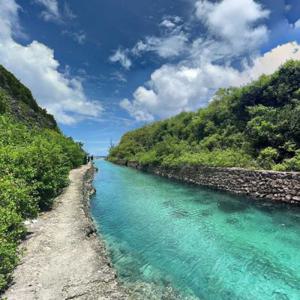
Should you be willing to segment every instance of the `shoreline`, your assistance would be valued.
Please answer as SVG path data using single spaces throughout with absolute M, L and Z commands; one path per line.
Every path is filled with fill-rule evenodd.
M 38 219 L 28 222 L 28 235 L 20 247 L 24 252 L 19 264 L 13 273 L 13 281 L 11 285 L 2 296 L 9 300 L 20 299 L 24 300 L 39 299 L 49 300 L 64 299 L 128 299 L 127 293 L 118 281 L 116 273 L 108 256 L 104 242 L 100 235 L 97 231 L 89 211 L 90 196 L 95 192 L 92 184 L 95 172 L 95 168 L 91 163 L 69 172 L 70 184 L 56 199 L 52 210 L 41 214 Z
M 300 172 L 282 172 L 262 170 L 255 170 L 239 168 L 233 168 L 211 167 L 197 165 L 193 166 L 188 165 L 175 167 L 151 166 L 146 167 L 135 161 L 118 160 L 111 162 L 119 165 L 129 167 L 152 174 L 163 177 L 183 183 L 195 185 L 217 190 L 239 196 L 244 196 L 251 199 L 267 201 L 275 203 L 283 203 L 296 206 L 300 205 Z

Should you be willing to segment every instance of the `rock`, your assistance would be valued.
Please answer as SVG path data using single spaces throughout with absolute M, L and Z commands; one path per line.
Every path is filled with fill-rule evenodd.
M 300 198 L 300 173 L 292 172 L 257 171 L 238 168 L 219 168 L 199 166 L 192 166 L 174 167 L 170 168 L 158 166 L 152 167 L 145 168 L 144 170 L 167 178 L 195 184 L 229 192 L 240 195 L 246 195 L 251 197 L 260 199 L 264 198 L 270 200 L 288 202 L 300 202 L 300 200 L 294 200 Z M 131 163 L 137 164 L 137 168 L 141 168 L 136 161 Z

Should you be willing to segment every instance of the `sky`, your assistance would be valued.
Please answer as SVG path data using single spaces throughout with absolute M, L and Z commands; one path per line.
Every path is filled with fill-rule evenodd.
M 169 117 L 183 111 L 193 111 L 206 106 L 216 91 L 220 88 L 245 85 L 263 74 L 271 74 L 288 59 L 300 59 L 300 0 L 292 0 L 114 0 L 0 0 L 0 63 L 16 75 L 19 80 L 30 88 L 39 105 L 55 116 L 62 131 L 76 140 L 84 143 L 87 151 L 97 155 L 105 155 L 111 144 L 117 144 L 123 133 L 153 121 Z

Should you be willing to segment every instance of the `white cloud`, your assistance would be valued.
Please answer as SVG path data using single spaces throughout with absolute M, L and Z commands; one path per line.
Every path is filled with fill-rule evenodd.
M 138 101 L 132 102 L 131 103 L 128 99 L 124 99 L 120 102 L 120 106 L 124 109 L 127 110 L 132 117 L 139 121 L 153 121 L 154 119 L 153 115 L 147 112 L 144 108 L 145 107 L 140 107 L 139 103 Z
M 260 75 L 264 74 L 269 75 L 273 73 L 283 64 L 288 60 L 292 59 L 295 60 L 300 60 L 300 45 L 296 42 L 291 42 L 286 44 L 278 46 L 270 51 L 266 53 L 263 56 L 255 58 L 251 67 L 246 67 L 243 75 L 250 81 L 254 79 L 257 79 Z
M 288 59 L 300 59 L 299 45 L 295 42 L 280 46 L 260 57 L 257 52 L 263 41 L 267 39 L 268 33 L 267 28 L 259 22 L 268 16 L 268 12 L 253 0 L 225 0 L 215 3 L 204 1 L 196 1 L 196 15 L 207 28 L 206 38 L 199 37 L 184 47 L 189 51 L 183 60 L 176 64 L 166 64 L 153 72 L 149 81 L 143 86 L 138 87 L 133 95 L 132 99 L 124 99 L 120 104 L 134 118 L 141 121 L 151 121 L 157 117 L 162 118 L 171 116 L 180 112 L 193 110 L 206 105 L 216 91 L 220 88 L 243 85 L 263 74 L 271 74 Z M 248 63 L 238 68 L 233 67 L 231 63 L 241 59 L 241 57 L 248 57 Z
M 139 87 L 133 95 L 133 100 L 124 99 L 121 103 L 121 107 L 127 110 L 131 116 L 140 121 L 152 121 L 155 116 L 165 118 L 183 111 L 190 111 L 206 105 L 217 89 L 233 86 L 240 86 L 248 83 L 258 78 L 263 74 L 271 74 L 279 68 L 284 63 L 290 59 L 300 60 L 300 45 L 295 42 L 279 46 L 266 53 L 262 56 L 254 59 L 251 66 L 247 65 L 240 71 L 231 67 L 218 65 L 205 61 L 200 65 L 196 67 L 189 67 L 182 65 L 165 65 L 155 71 L 151 76 L 151 80 L 145 85 L 149 88 L 143 87 Z
M 173 33 L 167 36 L 159 38 L 160 37 L 147 37 L 144 42 L 140 41 L 136 44 L 132 50 L 133 55 L 140 55 L 141 53 L 150 51 L 154 52 L 158 55 L 163 58 L 169 58 L 177 56 L 181 54 L 185 51 L 187 42 L 188 42 L 188 38 L 186 34 L 181 31 L 179 32 Z
M 160 24 L 160 27 L 164 28 L 160 37 L 154 36 L 147 36 L 144 40 L 138 41 L 132 49 L 128 51 L 135 56 L 139 56 L 145 52 L 153 52 L 162 58 L 172 58 L 183 54 L 187 50 L 188 38 L 188 34 L 182 30 L 182 19 L 177 16 L 166 16 Z
M 121 64 L 125 69 L 129 70 L 132 64 L 131 60 L 130 59 L 127 54 L 127 50 L 123 50 L 119 48 L 113 55 L 109 57 L 109 59 L 110 61 L 115 63 L 117 62 Z
M 0 63 L 14 73 L 23 83 L 29 87 L 40 105 L 45 108 L 56 117 L 59 122 L 67 124 L 71 124 L 86 118 L 95 118 L 99 116 L 103 110 L 101 105 L 97 102 L 89 101 L 85 96 L 81 82 L 79 80 L 59 71 L 60 63 L 54 58 L 54 51 L 38 41 L 34 41 L 27 45 L 22 45 L 16 42 L 13 37 L 13 33 L 19 27 L 18 16 L 19 7 L 14 0 L 0 0 Z
M 300 28 L 300 19 L 298 19 L 294 24 L 294 26 L 296 29 Z
M 163 21 L 158 25 L 163 28 L 161 37 L 153 36 L 148 36 L 143 39 L 139 41 L 130 49 L 128 48 L 124 50 L 120 48 L 112 55 L 109 58 L 110 61 L 115 63 L 117 62 L 121 64 L 124 68 L 128 70 L 132 66 L 132 62 L 131 58 L 139 56 L 146 52 L 153 52 L 157 55 L 162 58 L 173 58 L 183 54 L 187 50 L 188 38 L 188 34 L 183 31 L 181 25 L 178 24 L 182 22 L 182 20 L 179 16 L 165 16 Z
M 207 27 L 211 35 L 215 37 L 229 42 L 236 51 L 243 51 L 246 49 L 251 50 L 256 48 L 258 44 L 260 44 L 266 40 L 267 36 L 267 28 L 263 25 L 257 25 L 258 22 L 268 17 L 269 11 L 265 10 L 261 5 L 252 0 L 224 0 L 220 2 L 213 3 L 205 0 L 196 1 L 196 15 Z
M 73 20 L 77 18 L 77 16 L 76 16 L 67 2 L 65 2 L 63 6 L 58 0 L 32 0 L 33 3 L 37 4 L 43 8 L 42 11 L 40 15 L 43 20 L 48 22 L 49 21 L 59 23 L 63 23 L 64 19 L 69 20 Z M 60 5 L 61 7 L 61 12 L 60 9 Z
M 162 58 L 172 58 L 180 55 L 184 53 L 188 49 L 186 49 L 188 41 L 188 34 L 182 30 L 182 19 L 178 16 L 165 16 L 162 21 L 159 25 L 161 28 L 161 33 L 162 33 L 160 37 L 154 36 L 148 36 L 143 39 L 139 41 L 130 49 L 120 50 L 120 48 L 110 57 L 110 61 L 114 62 L 118 62 L 126 68 L 129 69 L 131 65 L 131 61 L 130 57 L 134 57 L 139 56 L 146 52 L 153 52 Z
M 152 121 L 154 116 L 163 117 L 167 117 L 185 111 L 193 110 L 207 103 L 207 100 L 212 96 L 214 91 L 220 87 L 230 86 L 232 82 L 239 80 L 239 72 L 229 67 L 223 67 L 211 64 L 205 64 L 200 67 L 191 67 L 175 65 L 165 65 L 156 71 L 151 75 L 151 79 L 148 84 L 149 88 L 139 87 L 134 94 L 132 102 L 126 99 L 121 102 L 121 106 L 127 110 L 133 117 L 140 121 Z
M 178 16 L 168 16 L 163 19 L 163 20 L 160 24 L 161 27 L 164 27 L 168 29 L 172 29 L 176 27 L 178 23 L 179 23 L 183 20 Z
M 46 21 L 56 21 L 60 19 L 61 17 L 59 12 L 59 8 L 57 0 L 34 0 L 35 2 L 36 3 L 44 7 L 44 9 L 41 14 L 41 17 Z
M 160 23 L 160 26 L 168 28 L 173 28 L 177 25 L 170 20 L 166 19 L 164 20 Z
M 24 34 L 20 25 L 19 26 L 17 10 L 20 8 L 16 2 L 14 1 L 10 1 L 0 0 L 0 41 L 6 39 L 13 37 L 22 37 Z M 12 28 L 11 24 L 14 24 L 14 27 Z

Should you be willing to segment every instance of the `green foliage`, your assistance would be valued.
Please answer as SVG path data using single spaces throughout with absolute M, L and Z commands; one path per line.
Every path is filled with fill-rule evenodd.
M 193 165 L 197 165 L 213 167 L 255 167 L 255 163 L 253 162 L 251 157 L 242 151 L 237 150 L 225 149 L 227 150 L 222 150 L 204 151 L 196 153 L 189 153 L 183 154 L 176 159 L 170 156 L 170 159 L 166 159 L 163 164 L 167 166 Z
M 7 285 L 7 283 L 11 281 L 11 273 L 19 261 L 17 253 L 17 244 L 15 243 L 7 242 L 7 241 L 0 238 L 0 293 L 4 290 Z
M 285 159 L 282 163 L 274 166 L 273 169 L 279 171 L 295 171 L 299 172 L 300 170 L 300 150 L 297 150 L 295 156 L 289 159 Z
M 220 89 L 208 106 L 194 113 L 182 113 L 167 120 L 157 122 L 125 134 L 118 146 L 112 148 L 108 158 L 113 161 L 122 160 L 137 161 L 144 165 L 170 165 L 175 166 L 185 164 L 193 164 L 226 167 L 239 167 L 265 169 L 300 171 L 300 61 L 289 61 L 271 76 L 264 75 L 256 81 L 246 86 L 239 88 Z
M 1 294 L 11 279 L 10 275 L 19 260 L 18 247 L 20 240 L 24 238 L 26 234 L 24 223 L 25 219 L 36 217 L 39 211 L 50 209 L 54 199 L 67 184 L 69 171 L 83 164 L 85 159 L 85 153 L 82 149 L 82 145 L 62 135 L 57 129 L 55 120 L 37 105 L 28 89 L 21 84 L 15 77 L 0 66 L 0 169 L 0 290 Z M 23 104 L 17 107 L 25 110 L 16 118 L 11 109 L 16 102 L 12 102 L 12 98 Z M 25 113 L 29 109 L 36 111 L 35 116 L 29 123 Z M 40 121 L 34 121 L 36 116 Z
M 0 114 L 4 114 L 7 110 L 7 101 L 5 92 L 4 92 L 0 90 Z
M 2 66 L 0 64 L 0 86 L 7 90 L 11 96 L 17 99 L 22 99 L 22 101 L 26 103 L 36 111 L 40 109 L 36 102 L 35 102 L 29 89 L 27 88 L 17 80 L 13 74 L 8 71 Z
M 0 181 L 0 239 L 1 243 L 0 250 L 0 291 L 6 286 L 10 278 L 9 274 L 18 261 L 17 248 L 17 243 L 25 236 L 25 229 L 23 225 L 23 221 L 28 218 L 35 218 L 40 210 L 47 210 L 51 208 L 54 198 L 68 182 L 68 174 L 70 170 L 84 163 L 85 154 L 80 144 L 76 143 L 70 138 L 65 137 L 55 130 L 46 129 L 30 128 L 23 124 L 16 122 L 10 116 L 2 115 L 0 118 L 0 171 L 1 176 Z
M 23 224 L 23 220 L 21 216 L 11 206 L 3 207 L 1 204 L 0 209 L 0 293 L 5 288 L 7 284 L 10 280 L 10 273 L 18 262 L 17 244 L 19 240 L 25 236 L 25 228 Z
M 3 114 L 4 112 L 9 113 L 16 119 L 34 126 L 38 125 L 44 128 L 50 128 L 56 130 L 58 130 L 57 124 L 53 116 L 47 113 L 45 109 L 40 108 L 35 100 L 32 95 L 31 91 L 26 87 L 11 73 L 7 70 L 0 64 L 0 114 Z
M 38 210 L 38 204 L 37 197 L 34 197 L 35 194 L 34 187 L 29 185 L 22 179 L 15 178 L 11 175 L 7 175 L 0 178 L 0 207 L 5 207 L 9 208 L 14 211 L 23 218 L 32 218 L 37 216 Z
M 271 147 L 264 148 L 266 149 L 261 150 L 257 160 L 258 160 L 259 165 L 265 168 L 266 169 L 272 169 L 272 168 L 275 164 L 276 161 L 278 157 L 278 151 L 275 149 Z

